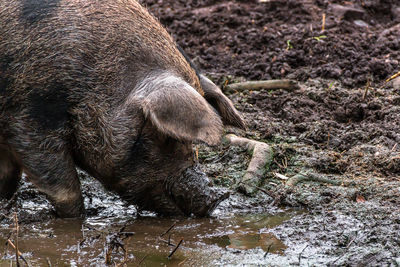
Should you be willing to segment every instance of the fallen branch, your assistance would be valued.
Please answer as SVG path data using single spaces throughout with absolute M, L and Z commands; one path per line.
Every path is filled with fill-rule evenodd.
M 238 83 L 231 84 L 227 85 L 224 89 L 224 91 L 229 92 L 241 91 L 252 90 L 258 90 L 265 89 L 269 90 L 280 89 L 284 89 L 289 91 L 293 91 L 299 88 L 298 84 L 294 81 L 290 80 L 261 80 L 259 81 L 250 81 Z
M 224 137 L 224 143 L 225 143 L 246 148 L 248 153 L 253 155 L 246 172 L 238 184 L 238 190 L 243 193 L 247 195 L 252 195 L 256 193 L 259 188 L 259 186 L 263 179 L 266 171 L 271 163 L 273 158 L 273 152 L 271 148 L 268 144 L 261 142 L 237 136 L 233 134 L 229 134 Z
M 342 185 L 342 182 L 340 181 L 333 180 L 323 177 L 319 176 L 315 174 L 311 173 L 303 174 L 305 173 L 299 173 L 288 179 L 288 180 L 285 185 L 294 186 L 301 182 L 309 181 L 322 183 L 326 183 L 338 186 Z

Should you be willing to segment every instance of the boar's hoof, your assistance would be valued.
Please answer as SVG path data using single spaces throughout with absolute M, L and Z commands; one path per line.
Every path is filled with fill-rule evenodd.
M 57 216 L 61 218 L 76 218 L 81 217 L 82 219 L 85 215 L 85 211 L 83 202 L 83 198 L 81 197 L 80 199 L 75 201 L 59 202 L 54 203 L 54 208 L 55 206 Z

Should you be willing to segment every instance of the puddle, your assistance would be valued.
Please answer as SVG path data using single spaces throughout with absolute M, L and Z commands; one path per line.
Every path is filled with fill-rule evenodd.
M 299 213 L 299 211 L 290 211 L 271 215 L 267 214 L 229 215 L 220 216 L 216 218 L 188 219 L 179 220 L 162 218 L 151 216 L 137 218 L 128 222 L 119 220 L 106 220 L 102 223 L 100 219 L 90 218 L 84 221 L 80 220 L 55 220 L 45 223 L 38 223 L 30 225 L 20 225 L 19 247 L 25 258 L 31 262 L 33 266 L 46 266 L 50 263 L 54 266 L 106 266 L 106 257 L 114 265 L 123 262 L 124 258 L 128 260 L 127 266 L 135 266 L 139 264 L 143 266 L 191 266 L 195 265 L 213 266 L 213 262 L 228 251 L 235 253 L 243 251 L 261 250 L 271 254 L 283 254 L 287 246 L 267 230 L 279 225 Z M 9 262 L 15 260 L 15 253 L 9 246 L 5 246 L 6 240 L 13 230 L 9 228 L 1 228 L 0 233 L 0 266 L 11 266 Z M 182 244 L 169 260 L 168 257 L 177 243 L 183 238 Z M 174 224 L 176 225 L 169 232 L 159 237 Z M 126 251 L 126 256 L 119 244 L 123 244 Z M 10 239 L 15 240 L 15 234 Z

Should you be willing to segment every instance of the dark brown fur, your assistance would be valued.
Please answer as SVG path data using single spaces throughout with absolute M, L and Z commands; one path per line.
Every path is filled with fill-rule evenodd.
M 19 175 L 15 174 L 22 167 L 35 185 L 49 196 L 61 216 L 77 216 L 83 212 L 83 203 L 75 166 L 79 166 L 93 175 L 110 189 L 118 192 L 126 199 L 146 208 L 158 211 L 170 209 L 167 214 L 179 213 L 165 190 L 161 185 L 167 180 L 179 176 L 182 171 L 193 165 L 191 159 L 191 142 L 200 140 L 215 145 L 219 140 L 222 129 L 221 119 L 206 100 L 208 96 L 217 96 L 217 102 L 212 102 L 225 123 L 243 127 L 241 119 L 227 98 L 220 93 L 214 94 L 207 91 L 205 99 L 199 77 L 178 49 L 171 37 L 155 18 L 134 0 L 56 0 L 26 1 L 2 0 L 0 4 L 0 146 L 0 161 L 12 152 L 19 164 L 13 173 L 7 170 L 0 172 L 0 192 L 9 190 L 7 197 L 15 190 L 1 188 L 1 183 Z M 147 205 L 156 199 L 162 204 L 152 208 Z

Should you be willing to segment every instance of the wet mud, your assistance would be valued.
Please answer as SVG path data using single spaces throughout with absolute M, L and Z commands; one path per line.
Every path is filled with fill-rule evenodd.
M 230 255 L 229 259 L 235 259 L 239 262 L 243 255 L 266 254 L 282 256 L 287 246 L 269 230 L 306 211 L 298 209 L 282 209 L 268 205 L 270 199 L 265 197 L 250 199 L 238 194 L 233 194 L 230 199 L 221 204 L 210 218 L 163 218 L 151 213 L 137 213 L 135 207 L 126 205 L 115 195 L 105 191 L 98 182 L 80 171 L 86 207 L 88 211 L 86 219 L 57 219 L 53 213 L 51 205 L 36 192 L 32 184 L 26 181 L 18 194 L 19 198 L 15 200 L 7 214 L 3 214 L 0 232 L 0 243 L 4 245 L 1 250 L 0 266 L 15 265 L 15 250 L 6 242 L 9 238 L 13 244 L 17 241 L 13 214 L 18 213 L 19 228 L 18 243 L 23 256 L 31 266 L 63 266 L 104 266 L 121 264 L 125 262 L 127 266 L 213 266 L 221 263 L 220 258 Z M 183 243 L 172 256 L 168 258 L 181 239 Z M 258 262 L 263 263 L 265 258 L 261 257 Z M 242 206 L 245 201 L 247 206 Z
M 236 192 L 218 207 L 211 217 L 205 219 L 161 218 L 151 214 L 137 214 L 135 207 L 126 205 L 116 196 L 104 191 L 98 183 L 80 172 L 87 215 L 85 220 L 57 220 L 49 202 L 28 183 L 22 185 L 16 197 L 9 201 L 0 202 L 0 245 L 8 239 L 15 240 L 13 213 L 17 211 L 20 224 L 19 242 L 25 258 L 38 265 L 47 265 L 47 257 L 54 266 L 106 266 L 107 251 L 111 249 L 110 260 L 117 264 L 123 262 L 125 255 L 119 243 L 127 250 L 127 266 L 159 266 L 342 266 L 400 266 L 400 79 L 385 83 L 386 79 L 400 70 L 400 4 L 397 0 L 347 1 L 308 0 L 304 1 L 225 1 L 207 0 L 197 1 L 142 1 L 155 14 L 174 36 L 179 44 L 212 80 L 223 88 L 226 83 L 247 80 L 288 78 L 299 81 L 300 89 L 293 91 L 278 90 L 234 92 L 228 95 L 246 120 L 247 132 L 231 129 L 227 131 L 271 144 L 275 157 L 256 195 L 248 198 Z M 199 161 L 216 186 L 228 188 L 234 192 L 251 158 L 244 148 L 237 147 L 196 145 Z M 306 171 L 340 184 L 304 181 L 290 187 L 284 177 L 290 177 Z M 9 266 L 16 254 L 8 244 L 0 246 L 0 266 Z M 182 238 L 184 242 L 169 261 L 167 257 Z M 175 226 L 166 236 L 160 237 L 174 222 Z M 322 32 L 322 14 L 327 18 Z M 169 233 L 173 244 L 167 245 Z

